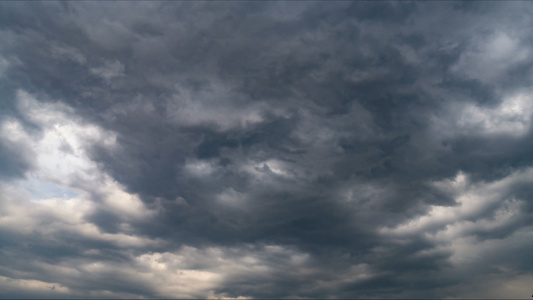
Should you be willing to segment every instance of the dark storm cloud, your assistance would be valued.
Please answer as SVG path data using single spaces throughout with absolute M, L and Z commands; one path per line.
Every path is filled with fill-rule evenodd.
M 0 176 L 4 180 L 14 177 L 23 177 L 24 173 L 28 169 L 30 165 L 29 161 L 30 159 L 26 157 L 20 152 L 15 149 L 10 144 L 0 143 L 0 150 L 1 156 L 0 163 L 1 169 Z
M 411 297 L 486 296 L 481 281 L 503 282 L 510 273 L 520 287 L 531 276 L 525 243 L 516 236 L 530 236 L 531 192 L 528 187 L 531 164 L 531 35 L 525 28 L 531 25 L 531 4 L 519 2 L 352 2 L 12 2 L 0 4 L 0 85 L 6 109 L 0 116 L 4 125 L 0 145 L 1 181 L 28 177 L 80 191 L 76 204 L 84 207 L 81 214 L 66 213 L 51 199 L 44 209 L 6 184 L 2 191 L 7 216 L 19 216 L 24 227 L 36 228 L 32 234 L 17 228 L 6 218 L 0 284 L 16 279 L 16 286 L 1 296 L 32 297 L 55 283 L 57 296 L 112 297 Z M 64 127 L 61 152 L 78 155 L 68 180 L 54 178 L 31 153 L 51 151 L 48 134 Z M 485 251 L 491 242 L 500 252 L 462 265 L 476 246 Z M 503 258 L 510 250 L 517 252 L 513 261 Z M 116 135 L 112 143 L 104 139 Z

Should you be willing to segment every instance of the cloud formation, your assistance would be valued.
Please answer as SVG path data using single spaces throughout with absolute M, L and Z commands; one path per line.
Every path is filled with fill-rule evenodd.
M 533 5 L 524 2 L 171 2 L 46 2 L 6 2 L 0 4 L 0 197 L 0 297 L 7 298 L 298 298 L 529 297 L 532 277 L 533 193 L 531 65 Z

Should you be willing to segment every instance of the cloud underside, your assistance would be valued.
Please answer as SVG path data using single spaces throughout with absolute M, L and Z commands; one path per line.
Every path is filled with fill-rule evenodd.
M 353 2 L 6 2 L 0 4 L 0 152 L 0 298 L 297 298 L 527 297 L 531 295 L 533 230 L 532 89 L 531 32 L 533 6 L 526 2 Z

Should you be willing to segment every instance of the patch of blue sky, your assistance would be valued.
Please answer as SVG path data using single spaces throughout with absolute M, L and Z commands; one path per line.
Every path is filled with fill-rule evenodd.
M 79 195 L 72 189 L 59 185 L 55 183 L 44 181 L 34 178 L 27 178 L 29 179 L 19 182 L 19 186 L 27 192 L 30 196 L 32 200 L 40 200 L 54 198 L 61 198 L 68 199 L 73 198 Z

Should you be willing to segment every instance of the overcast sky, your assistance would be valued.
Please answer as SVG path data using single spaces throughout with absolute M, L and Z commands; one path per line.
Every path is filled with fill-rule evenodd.
M 533 293 L 533 2 L 524 1 L 374 1 L 160 1 L 15 2 L 0 2 L 0 298 L 238 298 L 404 298 L 489 297 L 530 298 Z

